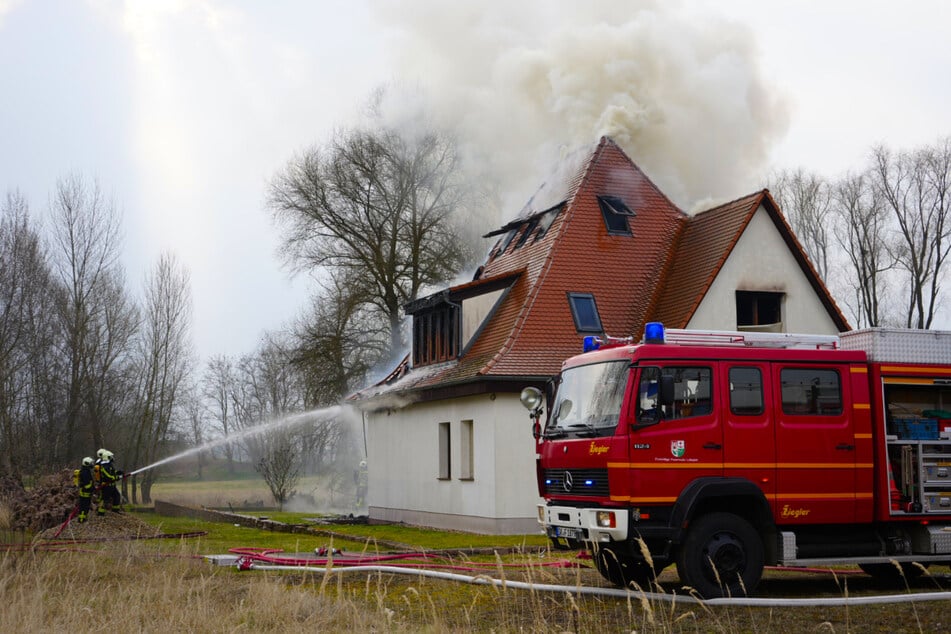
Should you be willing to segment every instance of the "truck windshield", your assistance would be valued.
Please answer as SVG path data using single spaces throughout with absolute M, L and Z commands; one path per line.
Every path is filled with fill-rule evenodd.
M 630 361 L 622 360 L 581 366 L 563 371 L 546 432 L 548 436 L 564 435 L 569 433 L 584 436 L 602 436 L 611 434 L 617 425 L 629 374 Z

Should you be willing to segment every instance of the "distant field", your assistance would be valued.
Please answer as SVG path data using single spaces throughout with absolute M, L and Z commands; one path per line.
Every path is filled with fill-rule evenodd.
M 238 479 L 206 479 L 200 480 L 177 478 L 164 478 L 155 483 L 152 489 L 152 498 L 184 505 L 204 506 L 214 508 L 277 508 L 266 482 L 255 474 L 251 475 L 244 474 Z M 312 476 L 301 479 L 295 488 L 298 494 L 285 505 L 285 510 L 293 511 L 323 513 L 353 513 L 351 492 L 347 490 L 341 491 L 332 490 L 328 478 Z

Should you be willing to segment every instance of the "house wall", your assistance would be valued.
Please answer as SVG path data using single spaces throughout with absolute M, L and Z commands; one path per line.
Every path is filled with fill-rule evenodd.
M 762 205 L 754 215 L 687 326 L 690 329 L 713 330 L 736 330 L 735 290 L 784 292 L 783 321 L 785 332 L 823 334 L 838 334 L 838 329 Z
M 536 520 L 537 488 L 535 474 L 535 447 L 528 415 L 515 394 L 486 394 L 464 398 L 413 404 L 400 410 L 367 413 L 368 493 L 369 519 L 491 534 L 519 534 L 537 532 L 540 528 Z M 473 479 L 461 479 L 461 421 L 472 420 Z M 450 423 L 451 478 L 439 479 L 439 423 Z

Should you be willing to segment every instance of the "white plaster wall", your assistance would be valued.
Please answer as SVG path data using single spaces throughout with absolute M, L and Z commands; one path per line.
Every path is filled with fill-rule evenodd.
M 785 333 L 838 334 L 838 329 L 765 210 L 761 206 L 755 214 L 686 328 L 708 330 L 736 330 L 735 290 L 784 292 L 783 319 Z
M 535 476 L 535 446 L 527 413 L 515 394 L 500 394 L 494 399 L 487 394 L 458 399 L 414 404 L 396 411 L 367 413 L 369 478 L 367 499 L 371 518 L 418 523 L 440 527 L 478 530 L 482 532 L 501 532 L 505 526 L 533 526 L 538 498 Z M 473 421 L 473 480 L 461 480 L 461 423 L 464 419 Z M 439 480 L 439 424 L 443 422 L 450 422 L 452 463 L 450 480 Z

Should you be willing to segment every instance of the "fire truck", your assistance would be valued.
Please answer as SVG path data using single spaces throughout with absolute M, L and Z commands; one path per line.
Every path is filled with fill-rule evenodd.
M 868 574 L 890 580 L 915 578 L 931 565 L 951 565 L 951 332 L 874 328 L 832 336 L 664 329 L 661 323 L 649 323 L 640 342 L 587 336 L 582 353 L 567 360 L 546 395 L 533 386 L 522 391 L 522 402 L 533 415 L 539 494 L 538 520 L 556 547 L 589 549 L 599 572 L 615 585 L 649 588 L 664 567 L 675 565 L 682 583 L 704 598 L 752 595 L 766 566 L 786 567 L 856 565 Z

